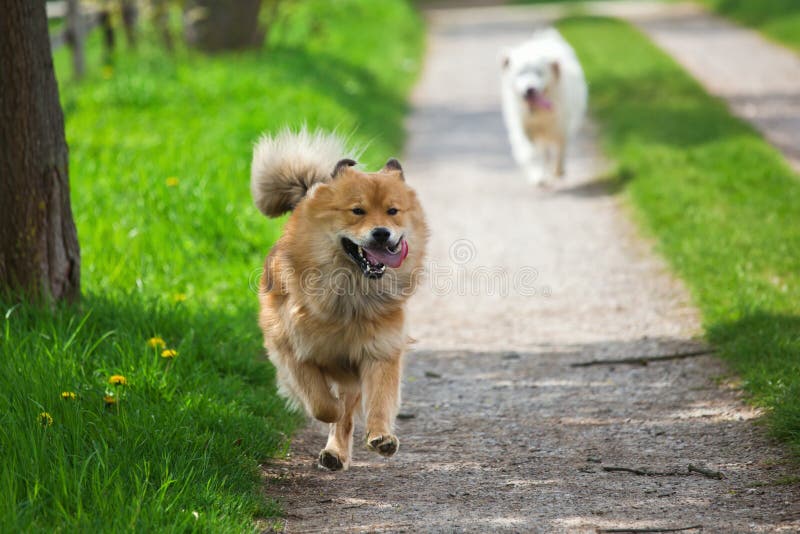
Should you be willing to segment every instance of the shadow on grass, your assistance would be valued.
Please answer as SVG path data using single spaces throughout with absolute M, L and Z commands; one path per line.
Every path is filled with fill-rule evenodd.
M 282 71 L 296 83 L 314 85 L 324 88 L 324 94 L 336 100 L 343 108 L 359 110 L 360 120 L 358 130 L 368 138 L 379 138 L 391 146 L 402 146 L 404 136 L 403 119 L 408 109 L 408 105 L 397 89 L 386 87 L 370 71 L 347 62 L 338 57 L 317 52 L 311 54 L 301 49 L 280 47 L 265 52 L 269 60 L 279 66 L 286 66 Z
M 700 1 L 714 11 L 747 26 L 754 27 L 767 36 L 792 49 L 796 52 L 800 52 L 800 4 L 795 0 L 702 0 Z
M 215 530 L 237 522 L 246 529 L 253 516 L 275 512 L 258 497 L 256 465 L 281 451 L 299 418 L 287 412 L 274 390 L 274 371 L 264 357 L 251 306 L 232 314 L 198 306 L 195 310 L 181 303 L 170 305 L 129 297 L 86 296 L 79 311 L 64 307 L 53 313 L 20 306 L 7 313 L 2 330 L 0 374 L 0 448 L 4 458 L 0 502 L 5 518 L 20 526 L 35 524 L 68 524 L 80 530 L 92 530 L 94 517 L 117 518 L 125 524 L 104 524 L 102 530 L 160 525 Z M 147 340 L 156 334 L 179 353 L 174 359 L 161 358 L 161 347 L 148 347 Z M 48 412 L 53 421 L 44 434 L 36 423 L 39 412 Z M 127 385 L 109 386 L 110 375 L 124 375 Z M 75 392 L 75 400 L 64 400 L 60 392 Z
M 714 8 L 717 12 L 734 17 L 739 20 L 748 24 L 759 25 L 782 19 L 795 14 L 800 14 L 800 4 L 795 0 L 707 0 Z
M 800 443 L 800 396 L 797 297 L 798 249 L 797 200 L 800 196 L 797 179 L 778 152 L 746 124 L 732 116 L 720 100 L 711 97 L 673 61 L 631 26 L 610 19 L 574 18 L 560 25 L 579 53 L 592 88 L 592 100 L 606 147 L 613 158 L 636 172 L 636 178 L 627 184 L 631 199 L 643 221 L 678 274 L 685 279 L 703 313 L 709 339 L 731 361 L 757 403 L 774 413 L 767 419 L 777 435 L 786 438 L 795 451 Z
M 800 383 L 800 316 L 754 311 L 737 320 L 713 324 L 708 327 L 708 339 L 720 348 L 720 354 L 729 360 L 745 381 L 756 402 L 763 407 L 771 407 L 772 415 L 769 419 L 770 426 L 776 435 L 793 445 L 796 453 L 800 454 Z
M 590 84 L 590 100 L 592 108 L 604 127 L 602 134 L 610 145 L 623 145 L 629 139 L 639 143 L 651 142 L 682 148 L 688 148 L 726 138 L 755 133 L 749 125 L 732 117 L 723 101 L 707 95 L 696 81 L 687 76 L 674 76 L 673 60 L 665 58 L 649 63 L 640 61 L 638 56 L 645 51 L 629 50 L 630 58 L 600 72 L 595 72 L 595 65 L 603 58 L 589 57 L 582 58 Z M 610 20 L 603 17 L 573 16 L 566 25 L 582 26 L 588 32 L 595 26 L 599 32 L 605 31 Z M 608 33 L 600 37 L 611 39 L 614 34 Z M 591 56 L 591 52 L 581 51 L 585 55 Z
M 655 70 L 634 78 L 626 76 L 615 77 L 609 76 L 595 80 L 592 85 L 596 108 L 603 119 L 609 114 L 614 114 L 615 121 L 604 121 L 606 125 L 604 134 L 611 137 L 610 142 L 614 144 L 624 144 L 631 136 L 638 142 L 652 142 L 682 148 L 688 148 L 722 139 L 752 134 L 753 130 L 744 123 L 729 117 L 726 106 L 720 101 L 710 98 L 696 98 L 694 82 L 679 84 Z M 647 117 L 647 122 L 642 121 L 642 117 Z
M 224 117 L 226 123 L 236 122 L 235 115 L 244 109 L 251 113 L 263 113 L 266 108 L 271 114 L 262 127 L 269 125 L 276 116 L 287 116 L 286 123 L 293 126 L 316 121 L 314 114 L 319 107 L 318 99 L 331 99 L 342 109 L 358 111 L 359 137 L 374 138 L 390 146 L 402 146 L 404 135 L 402 123 L 407 107 L 402 91 L 386 85 L 367 69 L 343 60 L 338 56 L 291 47 L 277 47 L 252 53 L 221 54 L 211 57 L 190 56 L 181 62 L 166 57 L 159 62 L 140 57 L 124 58 L 130 65 L 119 65 L 119 74 L 104 82 L 87 105 L 102 106 L 112 110 L 127 109 L 135 111 L 140 118 L 156 120 L 164 113 L 186 113 L 188 121 L 200 116 L 219 121 Z M 68 113 L 77 111 L 81 94 L 89 90 L 84 84 L 66 86 L 63 97 L 63 104 Z M 180 70 L 182 65 L 189 65 L 188 69 L 202 70 L 204 76 L 193 76 Z M 287 109 L 286 97 L 300 98 L 290 106 L 298 108 L 293 117 Z M 237 65 L 238 76 L 231 77 L 231 65 Z M 251 136 L 250 131 L 242 131 L 241 136 Z M 292 96 L 286 92 L 287 86 L 293 90 Z M 253 141 L 249 137 L 242 142 L 248 144 Z M 304 98 L 309 109 L 302 108 Z M 182 102 L 178 107 L 171 104 L 176 101 Z
M 582 198 L 591 198 L 615 195 L 624 190 L 626 186 L 635 176 L 635 172 L 627 168 L 623 167 L 618 169 L 613 173 L 595 180 L 559 190 L 556 192 L 561 195 L 569 195 Z

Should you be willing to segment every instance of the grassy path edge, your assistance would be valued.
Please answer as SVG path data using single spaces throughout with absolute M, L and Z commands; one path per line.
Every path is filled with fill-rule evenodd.
M 618 165 L 614 178 L 623 189 L 638 221 L 657 241 L 657 247 L 687 284 L 702 314 L 706 335 L 741 378 L 754 403 L 769 412 L 768 423 L 774 435 L 786 441 L 796 454 L 800 454 L 800 254 L 800 182 L 780 155 L 747 124 L 731 116 L 723 102 L 707 95 L 700 85 L 631 25 L 607 18 L 573 17 L 561 21 L 558 26 L 575 48 L 585 68 L 590 87 L 590 105 L 597 120 L 604 149 Z

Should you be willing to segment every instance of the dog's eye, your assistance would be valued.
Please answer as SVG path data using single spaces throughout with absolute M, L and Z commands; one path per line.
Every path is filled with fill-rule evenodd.
M 390 208 L 387 210 L 387 214 L 391 216 L 395 215 L 398 213 L 398 209 L 396 208 Z
M 351 210 L 353 214 L 358 215 L 365 215 L 366 213 L 367 212 L 363 209 L 358 207 L 356 208 L 354 208 Z

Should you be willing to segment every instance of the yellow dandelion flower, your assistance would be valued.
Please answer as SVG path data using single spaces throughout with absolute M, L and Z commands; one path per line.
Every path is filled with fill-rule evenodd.
M 65 400 L 75 400 L 78 398 L 77 397 L 76 393 L 69 391 L 65 391 L 61 393 L 61 398 Z
M 113 77 L 114 69 L 110 66 L 104 66 L 101 71 L 102 77 L 107 80 L 112 78 Z
M 161 357 L 163 358 L 170 359 L 174 358 L 178 355 L 178 351 L 177 351 L 173 349 L 166 349 L 161 352 Z
M 187 300 L 187 295 L 184 293 L 177 293 L 173 295 L 173 300 L 176 302 L 182 302 L 186 300 Z
M 41 412 L 38 417 L 38 421 L 43 427 L 47 427 L 53 424 L 53 419 L 51 415 L 49 413 L 45 412 Z
M 153 348 L 164 348 L 166 345 L 164 339 L 158 336 L 155 336 L 148 339 L 147 343 L 148 347 Z
M 180 180 L 176 177 L 168 177 L 166 180 L 166 185 L 169 187 L 174 187 L 178 185 Z
M 127 385 L 127 378 L 121 375 L 113 375 L 108 379 L 108 383 L 112 385 Z
M 107 406 L 111 406 L 116 404 L 117 402 L 117 398 L 112 395 L 104 395 L 103 400 L 104 404 Z

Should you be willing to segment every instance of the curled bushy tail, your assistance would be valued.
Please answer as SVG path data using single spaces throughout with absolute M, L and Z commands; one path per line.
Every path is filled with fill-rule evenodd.
M 321 130 L 310 131 L 304 126 L 299 131 L 283 130 L 275 135 L 264 135 L 257 143 L 254 149 L 251 171 L 251 190 L 255 204 L 261 212 L 270 217 L 275 217 L 294 209 L 314 184 L 328 182 L 338 161 L 346 157 L 355 158 L 361 155 L 347 150 L 346 139 L 334 133 L 327 133 Z

